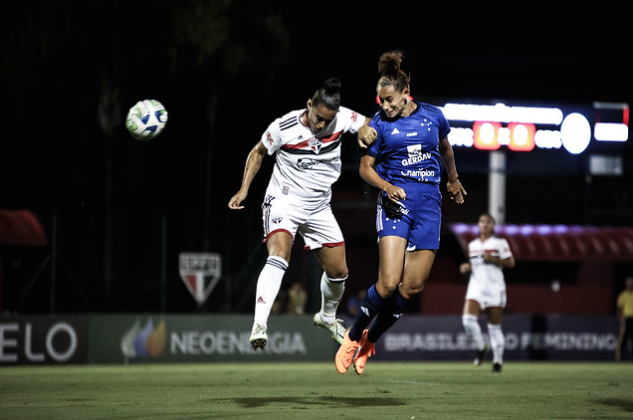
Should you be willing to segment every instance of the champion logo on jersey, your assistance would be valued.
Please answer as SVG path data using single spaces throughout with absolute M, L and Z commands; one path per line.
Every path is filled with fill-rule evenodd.
M 398 129 L 397 128 L 393 128 L 395 129 L 391 132 L 391 135 L 396 135 L 400 133 Z

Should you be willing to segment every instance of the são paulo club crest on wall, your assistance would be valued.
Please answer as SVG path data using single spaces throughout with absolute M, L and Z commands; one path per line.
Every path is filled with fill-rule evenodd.
M 204 303 L 221 278 L 221 258 L 219 253 L 179 253 L 179 270 L 180 276 L 193 297 L 200 306 Z

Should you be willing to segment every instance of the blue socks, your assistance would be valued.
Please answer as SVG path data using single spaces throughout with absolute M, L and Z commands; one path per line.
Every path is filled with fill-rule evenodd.
M 368 332 L 367 339 L 373 343 L 377 342 L 381 335 L 394 325 L 403 314 L 410 302 L 410 300 L 403 297 L 397 289 L 396 291 L 389 299 L 387 303 L 379 313 L 374 323 Z
M 360 305 L 359 311 L 350 330 L 349 334 L 350 340 L 359 341 L 362 335 L 363 330 L 367 328 L 376 315 L 378 315 L 374 323 L 368 333 L 368 340 L 375 343 L 381 335 L 391 327 L 402 315 L 406 309 L 410 301 L 402 296 L 398 289 L 387 299 L 380 296 L 376 290 L 375 285 L 372 285 L 368 290 Z

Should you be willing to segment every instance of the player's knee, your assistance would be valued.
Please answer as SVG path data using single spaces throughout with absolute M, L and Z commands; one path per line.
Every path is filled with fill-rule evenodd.
M 334 268 L 329 268 L 325 270 L 327 277 L 331 279 L 343 279 L 348 277 L 348 271 L 346 267 L 332 267 Z
M 466 329 L 468 332 L 474 325 L 474 324 L 478 322 L 478 320 L 476 316 L 469 314 L 466 314 L 462 315 L 462 323 L 463 325 Z
M 409 298 L 418 294 L 423 291 L 426 280 L 426 278 L 422 278 L 412 281 L 404 281 L 400 286 L 400 290 L 402 295 Z
M 276 248 L 272 249 L 269 249 L 269 257 L 276 257 L 281 258 L 287 262 L 289 265 L 290 261 L 290 252 L 282 248 Z
M 378 283 L 376 285 L 376 290 L 381 297 L 386 298 L 390 296 L 394 293 L 398 286 L 398 283 L 385 281 L 384 279 L 379 279 Z
M 424 287 L 423 283 L 422 285 L 411 285 L 404 287 L 403 285 L 400 289 L 401 294 L 406 298 L 410 298 L 422 292 Z

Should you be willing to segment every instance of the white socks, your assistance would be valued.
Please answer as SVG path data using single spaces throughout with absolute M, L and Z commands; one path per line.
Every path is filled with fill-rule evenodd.
M 266 264 L 260 273 L 257 283 L 254 323 L 260 325 L 267 329 L 267 322 L 276 298 L 279 292 L 284 275 L 289 264 L 281 257 L 272 256 L 267 258 Z
M 485 349 L 485 344 L 480 325 L 479 325 L 477 317 L 473 315 L 466 314 L 462 316 L 462 322 L 465 330 L 467 334 L 474 344 L 477 350 L 481 351 Z
M 501 325 L 495 325 L 487 324 L 490 343 L 492 348 L 493 354 L 493 363 L 503 364 L 503 355 L 504 351 L 505 339 L 504 335 L 502 331 Z
M 271 312 L 274 303 L 279 292 L 288 264 L 283 258 L 272 256 L 267 258 L 266 264 L 260 273 L 257 283 L 254 322 L 267 329 L 267 322 Z M 321 312 L 320 310 L 321 318 L 325 323 L 334 323 L 337 309 L 345 289 L 345 281 L 347 277 L 336 279 L 329 279 L 324 272 L 321 278 L 320 286 L 322 297 Z
M 320 285 L 322 300 L 321 308 L 320 312 L 322 321 L 329 324 L 335 322 L 336 312 L 345 289 L 345 281 L 347 277 L 336 279 L 328 278 L 324 271 L 321 280 Z
M 493 355 L 493 363 L 503 364 L 503 356 L 505 343 L 505 339 L 501 325 L 497 325 L 487 324 L 488 333 Z M 485 346 L 484 338 L 477 317 L 467 314 L 462 316 L 462 321 L 465 331 L 472 340 L 477 350 L 483 350 Z

